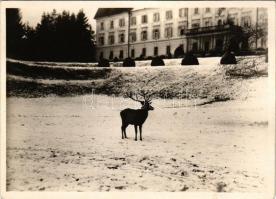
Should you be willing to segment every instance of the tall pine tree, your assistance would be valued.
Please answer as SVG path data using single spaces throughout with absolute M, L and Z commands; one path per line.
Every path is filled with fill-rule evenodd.
M 67 11 L 63 11 L 62 13 L 57 13 L 55 9 L 50 13 L 43 13 L 40 22 L 35 29 L 31 28 L 28 24 L 22 25 L 20 13 L 18 9 L 7 11 L 7 31 L 8 57 L 11 57 L 29 60 L 54 61 L 63 61 L 61 62 L 69 61 L 86 62 L 95 60 L 95 46 L 93 42 L 93 32 L 87 18 L 82 10 L 79 11 L 77 15 L 71 14 Z
M 21 15 L 19 9 L 15 8 L 7 8 L 6 11 L 6 37 L 7 53 L 7 57 L 15 58 L 19 57 L 21 54 L 23 50 L 22 42 L 24 38 L 24 30 L 23 25 L 21 19 Z

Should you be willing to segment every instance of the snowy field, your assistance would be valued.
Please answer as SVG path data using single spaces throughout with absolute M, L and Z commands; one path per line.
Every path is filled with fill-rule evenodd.
M 179 66 L 181 59 L 164 60 L 170 66 L 160 67 L 146 67 L 102 69 L 79 63 L 39 63 L 10 60 L 10 64 L 7 77 L 8 88 L 7 109 L 7 191 L 177 191 L 250 192 L 265 192 L 267 183 L 267 164 L 271 157 L 267 154 L 268 148 L 266 144 L 270 136 L 268 118 L 268 89 L 267 64 L 263 63 L 264 57 L 258 58 L 257 73 L 252 76 L 226 76 L 226 71 L 233 66 L 222 66 L 218 64 L 220 58 L 199 58 L 200 66 Z M 121 119 L 119 113 L 124 108 L 140 108 L 137 102 L 122 97 L 124 89 L 135 89 L 141 86 L 144 78 L 156 76 L 149 89 L 170 94 L 172 99 L 152 99 L 155 110 L 150 112 L 148 118 L 143 127 L 143 141 L 134 141 L 134 129 L 132 125 L 127 128 L 128 139 L 121 140 Z M 184 91 L 188 88 L 194 99 L 177 99 L 179 91 Z M 148 66 L 150 61 L 137 62 L 137 66 Z M 95 88 L 97 95 L 91 95 L 91 88 Z M 221 100 L 213 101 L 218 95 Z M 239 63 L 236 67 L 245 67 Z
M 133 191 L 198 191 L 261 192 L 265 189 L 265 178 L 266 148 L 265 143 L 268 133 L 268 118 L 265 98 L 267 78 L 260 78 L 249 83 L 249 98 L 245 101 L 230 101 L 195 107 L 191 106 L 193 102 L 188 101 L 181 107 L 175 107 L 175 101 L 154 100 L 153 105 L 156 109 L 150 113 L 143 129 L 144 140 L 135 142 L 133 126 L 128 127 L 127 131 L 129 139 L 121 140 L 119 111 L 126 107 L 137 107 L 137 103 L 130 101 L 125 106 L 123 98 L 113 98 L 105 96 L 50 97 L 42 98 L 24 98 L 10 97 L 7 101 L 8 106 L 7 125 L 7 190 L 12 191 Z

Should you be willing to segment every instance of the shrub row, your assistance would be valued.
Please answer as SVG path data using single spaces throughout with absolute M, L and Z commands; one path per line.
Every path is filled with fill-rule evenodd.
M 181 65 L 199 65 L 198 58 L 197 60 L 197 56 L 190 52 L 186 54 L 182 60 Z M 233 52 L 228 51 L 226 52 L 225 52 L 220 61 L 220 64 L 237 64 L 237 62 L 235 56 Z M 165 64 L 163 60 L 164 58 L 161 56 L 156 56 L 151 59 L 151 66 L 165 66 Z M 123 62 L 123 67 L 135 67 L 135 60 L 131 58 L 126 58 Z M 101 67 L 109 67 L 110 65 L 108 60 L 103 58 L 99 61 L 98 66 Z

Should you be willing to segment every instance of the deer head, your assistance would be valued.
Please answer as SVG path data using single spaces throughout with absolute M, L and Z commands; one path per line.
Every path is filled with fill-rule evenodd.
M 153 86 L 156 84 L 152 81 L 158 77 L 156 76 L 152 77 L 146 77 L 142 80 L 139 80 L 139 83 L 135 85 L 137 86 L 136 88 L 132 88 L 132 90 L 130 91 L 125 92 L 126 96 L 127 97 L 135 101 L 136 101 L 140 102 L 142 106 L 141 109 L 148 110 L 154 110 L 154 109 L 151 105 L 153 96 L 157 94 L 159 91 L 158 89 Z
M 147 92 L 142 92 L 136 93 L 134 94 L 133 92 L 129 92 L 126 96 L 135 101 L 136 101 L 140 102 L 142 106 L 141 109 L 151 111 L 149 110 L 154 110 L 154 107 L 151 106 L 151 96 L 153 95 L 149 94 L 145 93 Z

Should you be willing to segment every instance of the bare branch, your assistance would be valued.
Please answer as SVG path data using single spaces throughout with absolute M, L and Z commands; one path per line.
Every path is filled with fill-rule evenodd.
M 142 102 L 144 101 L 140 100 L 139 100 L 138 96 L 136 93 L 134 98 L 133 93 L 134 92 L 128 92 L 126 95 L 127 97 L 135 101 Z
M 153 83 L 156 78 L 158 78 L 158 76 L 148 76 L 143 80 L 138 82 L 140 83 L 136 84 L 137 88 L 135 89 L 133 89 L 126 94 L 126 98 L 127 97 L 135 101 L 141 102 L 146 101 L 150 102 L 155 94 L 159 92 L 159 88 L 158 91 L 154 91 L 157 89 L 154 89 L 154 85 Z M 152 84 L 152 85 L 150 84 L 151 82 Z
M 145 83 L 145 87 L 146 86 L 152 81 L 158 77 L 156 76 L 153 77 L 147 80 L 147 82 Z

